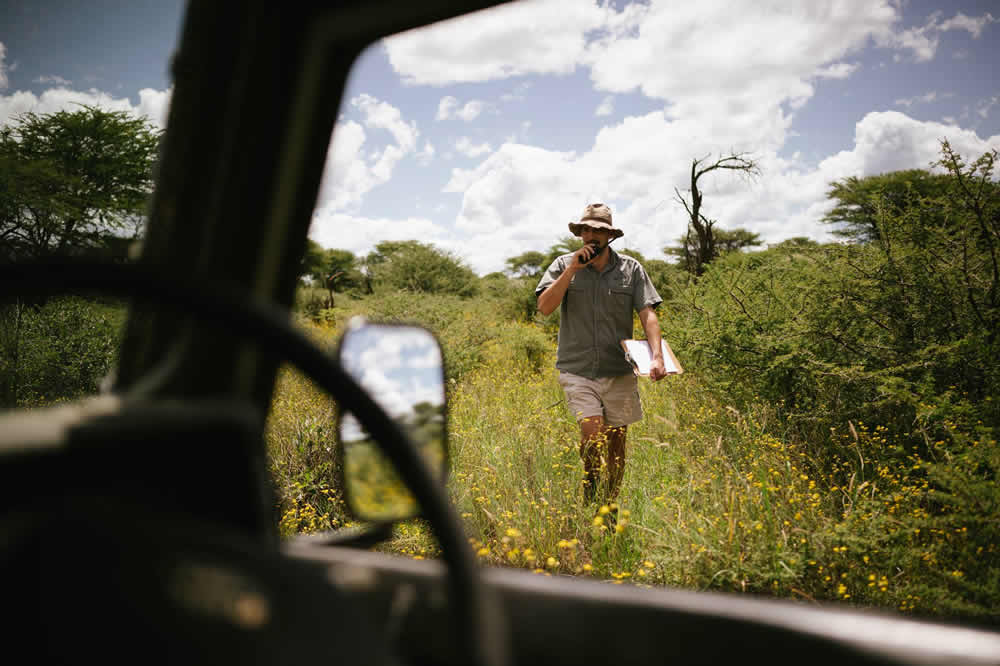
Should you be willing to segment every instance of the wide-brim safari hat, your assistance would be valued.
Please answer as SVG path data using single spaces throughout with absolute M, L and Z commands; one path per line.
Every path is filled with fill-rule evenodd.
M 576 236 L 580 236 L 584 227 L 589 227 L 593 229 L 605 230 L 611 232 L 611 239 L 619 238 L 625 234 L 620 228 L 614 227 L 612 221 L 612 215 L 609 207 L 602 203 L 594 203 L 586 206 L 579 222 L 569 224 L 569 230 Z

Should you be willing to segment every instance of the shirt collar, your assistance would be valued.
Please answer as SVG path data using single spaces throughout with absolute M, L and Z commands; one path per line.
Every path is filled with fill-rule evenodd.
M 614 269 L 618 264 L 620 260 L 619 255 L 608 245 L 609 259 L 607 264 L 605 267 L 598 275 L 602 275 Z M 591 266 L 589 267 L 593 269 L 595 267 Z M 596 270 L 593 272 L 597 272 Z

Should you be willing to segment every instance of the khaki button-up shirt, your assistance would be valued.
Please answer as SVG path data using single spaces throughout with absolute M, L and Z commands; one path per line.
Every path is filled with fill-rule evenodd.
M 625 357 L 619 341 L 633 337 L 633 313 L 648 307 L 657 307 L 662 300 L 640 263 L 631 257 L 620 255 L 609 248 L 609 262 L 600 274 L 591 264 L 575 274 L 560 304 L 560 324 L 556 367 L 563 371 L 590 378 L 625 375 L 633 371 Z M 556 259 L 547 270 L 536 287 L 536 297 L 557 280 L 569 262 L 574 259 L 572 254 L 565 254 Z

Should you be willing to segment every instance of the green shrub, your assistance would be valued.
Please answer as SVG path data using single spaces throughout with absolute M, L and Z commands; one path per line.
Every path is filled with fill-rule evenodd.
M 74 296 L 61 296 L 36 305 L 17 303 L 5 306 L 0 314 L 3 331 L 0 352 L 0 375 L 2 379 L 4 406 L 34 406 L 96 393 L 100 382 L 110 371 L 116 361 L 125 311 L 122 305 L 91 300 Z
M 858 277 L 879 259 L 878 248 L 786 244 L 768 251 L 718 259 L 698 282 L 678 281 L 676 295 L 659 317 L 688 372 L 657 383 L 640 380 L 645 419 L 629 428 L 628 458 L 618 528 L 595 523 L 595 509 L 581 500 L 577 425 L 565 406 L 554 368 L 554 340 L 542 326 L 499 315 L 513 281 L 483 280 L 483 297 L 473 300 L 445 294 L 381 293 L 325 310 L 327 325 L 309 327 L 321 344 L 331 345 L 348 317 L 424 323 L 442 340 L 447 368 L 452 475 L 449 488 L 480 560 L 491 564 L 644 583 L 847 603 L 936 616 L 1000 618 L 1000 575 L 995 564 L 1000 537 L 996 530 L 998 449 L 984 417 L 996 401 L 978 397 L 957 384 L 938 392 L 936 376 L 951 377 L 956 367 L 977 363 L 985 374 L 997 372 L 987 347 L 971 344 L 967 337 L 916 350 L 913 364 L 934 370 L 930 375 L 912 373 L 872 354 L 866 366 L 829 335 L 889 347 L 876 333 L 849 330 L 848 300 L 830 297 L 831 293 L 878 299 Z M 283 533 L 304 532 L 344 524 L 343 509 L 321 447 L 290 444 L 308 439 L 303 428 L 316 422 L 315 401 L 307 384 L 281 382 L 268 441 L 283 494 Z M 422 522 L 401 525 L 383 550 L 421 558 L 437 553 L 433 536 Z
M 993 267 L 1000 256 L 1000 229 L 995 228 L 1000 202 L 1000 189 L 992 180 L 993 157 L 989 154 L 969 168 L 945 146 L 943 150 L 953 186 L 944 196 L 915 200 L 896 217 L 875 200 L 877 240 L 864 244 L 808 247 L 787 245 L 759 253 L 733 254 L 713 262 L 700 281 L 680 292 L 673 305 L 682 317 L 666 323 L 671 339 L 678 339 L 704 370 L 730 387 L 780 404 L 804 424 L 810 422 L 822 428 L 852 418 L 892 425 L 897 432 L 923 437 L 911 427 L 930 403 L 938 412 L 963 400 L 966 421 L 982 420 L 991 427 L 1000 426 L 995 408 L 984 401 L 1000 391 L 996 359 L 1000 353 L 1000 285 Z
M 313 383 L 288 366 L 280 371 L 267 423 L 266 436 L 271 474 L 279 500 L 280 528 L 283 535 L 320 531 L 344 524 L 347 520 L 345 507 L 338 485 L 343 463 L 336 442 L 336 407 L 334 401 Z
M 537 298 L 534 291 L 538 279 L 526 278 L 509 278 L 500 273 L 496 273 L 482 279 L 482 290 L 483 296 L 497 302 L 498 314 L 502 319 L 507 320 L 530 322 L 542 318 L 537 309 Z
M 377 244 L 375 252 L 368 256 L 368 266 L 376 291 L 404 291 L 422 293 L 452 294 L 467 298 L 478 294 L 479 279 L 473 271 L 451 253 L 416 241 L 405 241 L 391 242 L 387 241 Z
M 555 360 L 553 342 L 539 327 L 521 322 L 507 322 L 493 329 L 491 337 L 483 343 L 482 363 L 494 367 L 513 369 L 515 367 L 524 367 L 535 373 L 554 365 Z

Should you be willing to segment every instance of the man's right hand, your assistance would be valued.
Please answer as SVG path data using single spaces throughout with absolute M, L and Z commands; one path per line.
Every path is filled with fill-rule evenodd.
M 568 268 L 570 270 L 574 273 L 585 266 L 594 256 L 598 251 L 589 243 L 585 243 L 580 249 L 575 252 Z
M 575 273 L 586 267 L 586 263 L 579 262 L 581 257 L 589 261 L 600 251 L 595 249 L 591 244 L 587 243 L 574 253 L 555 282 L 549 285 L 536 301 L 537 307 L 542 314 L 547 316 L 557 308 L 561 302 Z

